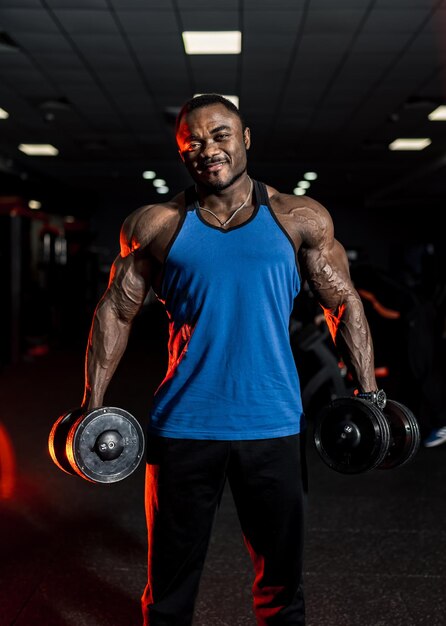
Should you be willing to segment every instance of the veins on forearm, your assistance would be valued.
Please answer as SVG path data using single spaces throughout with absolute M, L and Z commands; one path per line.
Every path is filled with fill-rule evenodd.
M 364 389 L 373 389 L 375 385 L 374 372 L 374 356 L 372 340 L 368 323 L 365 317 L 361 301 L 352 294 L 346 302 L 335 310 L 324 309 L 325 317 L 335 344 L 348 369 L 359 386 Z
M 83 403 L 88 402 L 93 406 L 101 405 L 107 387 L 116 369 L 120 359 L 126 347 L 130 330 L 130 324 L 122 320 L 116 315 L 110 302 L 103 298 L 97 307 L 89 337 L 85 364 L 86 384 Z
M 359 296 L 352 286 L 348 273 L 340 272 L 321 255 L 318 259 L 317 270 L 312 272 L 308 279 L 312 289 L 316 292 L 326 320 L 332 338 L 340 355 L 357 384 L 362 388 L 371 388 L 374 384 L 374 359 L 373 346 L 370 331 L 361 300 Z
M 132 321 L 142 305 L 144 294 L 138 281 L 124 278 L 120 280 L 118 276 L 116 283 L 111 283 L 106 293 L 99 303 L 96 309 L 89 337 L 86 359 L 86 386 L 84 400 L 95 406 L 102 404 L 104 394 L 111 379 L 126 348 L 131 328 Z

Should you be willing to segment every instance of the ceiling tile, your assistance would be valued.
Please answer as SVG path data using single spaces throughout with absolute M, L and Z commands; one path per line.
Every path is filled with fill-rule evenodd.
M 362 31 L 354 43 L 354 52 L 363 53 L 387 53 L 385 54 L 395 53 L 401 51 L 411 38 L 412 34 L 411 32 L 394 32 L 386 35 L 382 34 L 377 36 L 375 32 L 370 31 L 366 32 Z
M 78 49 L 91 66 L 98 68 L 118 68 L 127 67 L 130 59 L 129 53 L 123 40 L 120 36 L 114 37 L 110 35 L 74 34 L 73 39 Z
M 253 35 L 259 39 L 259 42 L 266 46 L 268 45 L 268 35 L 274 36 L 280 33 L 289 33 L 298 34 L 303 14 L 302 9 L 287 10 L 279 11 L 272 9 L 267 11 L 263 8 L 246 12 L 243 24 L 243 32 L 249 35 Z
M 155 106 L 153 100 L 147 94 L 136 91 L 122 89 L 122 90 L 113 93 L 114 101 L 126 115 L 137 115 L 146 118 L 147 122 L 153 123 L 153 115 L 155 112 Z
M 1 5 L 1 9 L 9 9 L 32 8 L 41 9 L 41 0 L 2 0 Z
M 133 65 L 128 64 L 128 67 L 124 66 L 117 69 L 112 68 L 114 67 L 108 67 L 101 70 L 100 77 L 101 84 L 108 84 L 113 87 L 117 91 L 124 89 L 125 90 L 131 90 L 135 92 L 135 97 L 138 95 L 143 96 L 146 92 L 143 83 L 139 74 Z
M 19 8 L 0 8 L 0 19 L 1 29 L 9 33 L 13 38 L 15 33 L 25 32 L 44 33 L 59 32 L 57 27 L 49 12 L 41 8 L 37 9 Z
M 26 51 L 32 55 L 36 51 L 43 53 L 48 53 L 56 56 L 61 53 L 68 53 L 72 52 L 72 47 L 65 37 L 60 32 L 54 33 L 37 33 L 28 31 L 30 32 L 17 33 L 14 38 L 20 46 Z
M 216 91 L 219 93 L 224 93 L 228 95 L 236 95 L 237 87 L 237 61 L 229 58 L 225 59 L 212 60 L 207 57 L 201 58 L 194 58 L 191 64 L 192 69 L 195 80 L 195 87 L 198 93 L 208 93 Z
M 95 86 L 96 82 L 91 74 L 87 73 L 83 70 L 56 68 L 52 68 L 47 70 L 52 79 L 56 82 L 64 93 L 64 89 L 69 87 L 72 88 L 76 88 L 76 86 L 83 88 Z
M 46 0 L 46 5 L 50 7 L 55 9 L 59 8 L 72 9 L 108 9 L 108 4 L 107 0 Z
M 352 54 L 347 60 L 341 71 L 339 77 L 341 80 L 343 76 L 348 76 L 354 79 L 363 77 L 364 76 L 368 77 L 370 81 L 375 80 L 379 75 L 383 74 L 392 63 L 394 58 L 386 54 L 362 53 L 357 54 Z
M 364 32 L 370 32 L 375 33 L 381 37 L 386 33 L 413 32 L 421 26 L 426 18 L 426 12 L 419 9 L 413 9 L 403 8 L 399 10 L 390 9 L 386 10 L 375 10 L 371 12 L 364 26 Z
M 305 33 L 335 33 L 339 32 L 351 33 L 357 28 L 361 20 L 365 14 L 365 10 L 343 9 L 337 7 L 332 10 L 314 10 L 310 8 L 305 23 Z
M 139 10 L 130 11 L 126 10 L 118 10 L 116 14 L 124 29 L 130 35 L 136 34 L 148 36 L 152 34 L 173 33 L 178 33 L 179 29 L 175 14 L 171 11 L 163 11 L 158 9 L 157 11 Z
M 0 72 L 2 68 L 22 68 L 31 67 L 32 64 L 28 56 L 20 51 L 16 51 L 12 52 L 5 52 L 0 54 Z
M 67 9 L 58 9 L 53 12 L 57 18 L 61 23 L 66 32 L 70 34 L 86 34 L 91 33 L 117 35 L 118 33 L 116 22 L 112 14 L 106 10 L 101 11 L 97 10 Z
M 176 0 L 177 4 L 181 10 L 189 9 L 194 10 L 200 9 L 201 10 L 208 11 L 210 7 L 210 3 L 209 0 Z M 220 3 L 218 8 L 221 10 L 227 9 L 231 11 L 239 9 L 240 4 L 239 0 L 225 0 L 224 4 Z
M 285 56 L 291 52 L 296 41 L 296 36 L 294 31 L 288 32 L 271 32 L 267 37 L 263 36 L 259 37 L 252 32 L 245 33 L 242 60 L 247 56 L 254 56 L 258 54 L 264 57 L 268 55 L 272 58 L 273 63 L 276 61 L 283 64 Z
M 359 9 L 369 7 L 371 4 L 370 0 L 336 0 L 336 6 L 340 9 Z M 333 10 L 333 0 L 311 0 L 311 8 L 316 10 L 320 9 L 327 10 Z
M 139 54 L 147 54 L 151 56 L 153 62 L 156 62 L 158 58 L 162 59 L 165 55 L 170 56 L 177 55 L 185 58 L 184 48 L 181 37 L 179 33 L 162 33 L 160 34 L 154 34 L 149 37 L 138 35 L 133 35 L 130 42 L 133 49 Z
M 173 10 L 172 0 L 109 0 L 112 6 L 117 9 L 119 8 L 129 10 L 134 9 L 138 9 L 153 10 L 151 9 Z
M 384 9 L 394 10 L 395 9 L 402 9 L 402 10 L 415 8 L 421 10 L 423 10 L 427 13 L 431 11 L 433 6 L 436 4 L 435 0 L 376 0 L 374 8 L 379 10 Z
M 25 94 L 32 93 L 36 89 L 40 92 L 45 93 L 47 92 L 52 93 L 53 89 L 42 73 L 30 65 L 29 67 L 17 68 L 2 68 L 1 71 L 2 77 L 20 93 Z
M 169 96 L 169 104 L 171 104 L 175 94 L 179 94 L 180 99 L 182 98 L 181 94 L 186 93 L 187 97 L 191 97 L 194 91 L 187 76 L 173 73 L 169 75 L 169 70 L 168 70 L 156 74 L 155 70 L 145 72 L 146 77 L 155 95 L 154 96 L 158 102 L 161 97 L 165 96 Z M 175 89 L 166 80 L 166 76 L 173 76 L 175 83 Z M 174 72 L 174 68 L 172 68 L 172 72 Z
M 440 98 L 446 103 L 446 72 L 443 67 L 433 71 L 431 76 L 429 76 L 425 83 L 421 86 L 415 95 L 427 95 L 431 96 L 435 95 Z
M 51 55 L 48 51 L 41 53 L 34 53 L 33 58 L 41 68 L 45 70 L 45 72 L 58 71 L 64 70 L 68 73 L 75 73 L 82 74 L 85 80 L 86 77 L 85 66 L 81 59 L 74 53 L 68 54 L 64 53 L 55 55 L 56 54 Z
M 299 44 L 297 59 L 304 59 L 311 65 L 315 58 L 324 59 L 329 58 L 333 53 L 337 56 L 341 55 L 350 46 L 351 38 L 348 34 L 342 33 L 332 33 L 328 34 L 318 33 L 304 33 Z
M 241 28 L 240 21 L 239 12 L 234 10 L 211 10 L 208 3 L 207 8 L 198 11 L 192 10 L 180 10 L 182 28 L 186 31 L 202 31 L 238 30 Z

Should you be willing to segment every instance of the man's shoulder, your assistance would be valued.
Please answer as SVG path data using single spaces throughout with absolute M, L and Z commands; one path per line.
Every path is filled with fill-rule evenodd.
M 161 219 L 167 219 L 170 217 L 174 217 L 185 210 L 184 192 L 181 192 L 171 199 L 165 202 L 142 205 L 136 209 L 126 217 L 123 223 L 123 227 L 133 227 L 137 224 L 141 224 Z
M 311 197 L 305 195 L 299 196 L 280 192 L 274 188 L 267 186 L 268 195 L 270 206 L 276 217 L 293 241 L 298 250 L 302 245 L 308 247 L 315 247 L 333 233 L 333 224 L 332 219 L 327 209 L 319 202 Z
M 146 245 L 155 238 L 158 233 L 172 222 L 178 222 L 184 213 L 185 209 L 185 201 L 184 192 L 181 192 L 171 199 L 165 202 L 145 205 L 140 206 L 127 216 L 124 221 L 121 228 L 121 245 L 131 251 Z
M 274 188 L 268 185 L 266 185 L 269 201 L 275 212 L 286 215 L 291 214 L 312 212 L 318 214 L 323 214 L 327 213 L 327 209 L 318 201 L 311 197 L 306 195 L 295 195 L 281 192 Z

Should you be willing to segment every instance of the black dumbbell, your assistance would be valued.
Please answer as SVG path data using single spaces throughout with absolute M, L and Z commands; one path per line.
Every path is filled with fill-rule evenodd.
M 115 407 L 100 407 L 87 412 L 79 408 L 61 415 L 54 424 L 50 433 L 48 443 L 50 455 L 55 464 L 66 473 L 79 476 L 84 479 L 96 483 L 113 483 L 123 480 L 135 471 L 142 459 L 144 451 L 144 435 L 141 425 L 130 413 L 123 409 Z
M 321 458 L 331 468 L 344 474 L 355 474 L 365 472 L 375 468 L 380 469 L 391 469 L 402 466 L 413 458 L 420 446 L 420 431 L 418 421 L 410 410 L 401 403 L 388 399 L 385 408 L 381 409 L 370 401 L 355 397 L 336 398 L 315 417 L 313 437 L 316 448 Z

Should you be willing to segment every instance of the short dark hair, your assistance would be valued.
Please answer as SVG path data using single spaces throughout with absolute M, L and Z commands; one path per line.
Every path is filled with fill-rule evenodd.
M 185 102 L 181 108 L 176 118 L 175 133 L 177 133 L 183 116 L 196 109 L 197 109 L 216 104 L 222 104 L 228 110 L 236 115 L 240 120 L 243 131 L 246 127 L 246 125 L 242 115 L 237 107 L 230 100 L 219 94 L 215 93 L 210 93 L 206 94 L 202 94 L 194 97 Z

